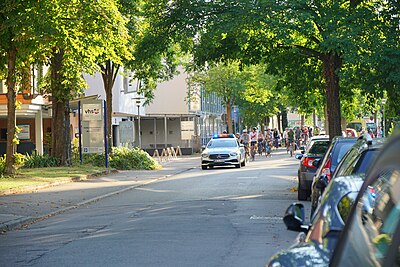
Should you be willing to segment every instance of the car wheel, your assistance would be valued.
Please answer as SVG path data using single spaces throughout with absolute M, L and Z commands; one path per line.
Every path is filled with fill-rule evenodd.
M 236 164 L 235 166 L 236 168 L 240 168 L 241 166 L 240 162 L 239 164 Z
M 306 190 L 304 190 L 300 188 L 298 188 L 298 200 L 303 201 L 307 200 L 308 195 L 308 191 Z
M 202 170 L 206 170 L 207 168 L 208 167 L 203 165 L 201 166 Z

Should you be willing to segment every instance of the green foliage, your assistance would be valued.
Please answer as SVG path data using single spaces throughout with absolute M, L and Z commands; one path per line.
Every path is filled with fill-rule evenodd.
M 14 156 L 14 167 L 17 168 L 23 167 L 26 161 L 26 156 L 22 154 L 18 153 L 15 153 Z M 2 158 L 0 155 L 0 177 L 3 177 L 5 173 L 6 169 L 6 156 L 5 154 Z
M 137 148 L 132 149 L 124 147 L 115 147 L 112 154 L 110 158 L 110 167 L 123 170 L 136 169 L 153 170 L 161 167 L 147 152 L 146 152 Z
M 117 147 L 113 147 L 112 152 L 109 156 L 109 166 L 116 169 L 121 170 L 152 170 L 157 169 L 162 167 L 156 161 L 146 152 L 137 148 Z M 100 154 L 83 154 L 83 164 L 89 164 L 101 167 L 105 166 L 105 157 L 104 152 Z M 79 159 L 79 157 L 73 157 Z
M 6 167 L 6 158 L 5 156 L 3 157 L 0 156 L 0 177 L 3 177 L 5 173 Z
M 39 155 L 35 153 L 31 154 L 33 155 L 26 155 L 24 161 L 23 168 L 35 168 L 50 167 L 54 167 L 59 166 L 59 161 L 57 158 L 49 156 L 50 155 Z

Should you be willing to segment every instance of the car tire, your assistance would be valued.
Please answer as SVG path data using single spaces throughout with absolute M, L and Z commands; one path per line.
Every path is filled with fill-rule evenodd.
M 308 191 L 300 188 L 298 188 L 298 200 L 303 201 L 307 200 L 308 195 Z
M 236 168 L 240 168 L 241 167 L 241 163 L 235 165 Z
M 206 170 L 207 168 L 207 166 L 201 166 L 202 170 Z

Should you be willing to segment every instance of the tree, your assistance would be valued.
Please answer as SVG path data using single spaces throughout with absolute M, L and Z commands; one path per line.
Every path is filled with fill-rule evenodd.
M 153 27 L 159 29 L 163 36 L 168 36 L 170 40 L 187 42 L 188 39 L 193 41 L 192 45 L 188 46 L 195 56 L 198 65 L 222 58 L 239 59 L 243 62 L 258 62 L 266 58 L 289 54 L 293 54 L 307 58 L 314 65 L 323 79 L 325 102 L 328 118 L 330 136 L 341 135 L 341 115 L 340 94 L 346 90 L 341 85 L 344 70 L 352 69 L 360 63 L 360 54 L 370 51 L 374 52 L 371 44 L 379 42 L 381 31 L 375 29 L 382 20 L 380 10 L 388 5 L 386 1 L 379 1 L 373 2 L 367 1 L 346 0 L 338 1 L 309 1 L 303 0 L 289 1 L 276 1 L 272 0 L 260 1 L 199 1 L 181 0 L 172 2 L 152 1 L 155 12 L 151 16 L 158 16 Z M 289 61 L 278 67 L 283 68 L 287 65 L 297 66 L 295 62 Z
M 118 62 L 119 58 L 113 45 L 126 36 L 125 21 L 118 10 L 116 3 L 112 0 L 102 1 L 88 1 L 84 0 L 76 1 L 59 0 L 55 1 L 42 1 L 36 10 L 31 11 L 37 18 L 47 23 L 36 23 L 37 39 L 41 46 L 40 52 L 49 58 L 51 73 L 47 89 L 51 93 L 53 114 L 52 127 L 52 156 L 57 157 L 62 165 L 71 165 L 71 138 L 69 134 L 69 99 L 81 94 L 86 85 L 82 73 L 94 73 L 98 68 L 98 60 L 102 58 Z
M 113 139 L 112 134 L 113 94 L 112 90 L 114 86 L 116 78 L 121 68 L 121 67 L 128 66 L 132 58 L 132 54 L 135 46 L 134 41 L 135 37 L 139 32 L 139 27 L 138 6 L 141 1 L 129 1 L 119 0 L 117 7 L 122 16 L 127 20 L 125 25 L 119 16 L 116 18 L 112 18 L 120 22 L 117 27 L 112 27 L 108 33 L 105 46 L 107 49 L 100 56 L 97 61 L 101 71 L 106 98 L 106 108 L 107 112 L 106 117 L 107 140 L 109 152 L 112 152 L 112 141 Z
M 244 66 L 241 75 L 243 77 L 245 89 L 241 95 L 237 103 L 240 111 L 243 115 L 243 121 L 245 125 L 254 125 L 263 124 L 266 117 L 270 117 L 277 114 L 279 111 L 278 107 L 281 100 L 281 95 L 276 90 L 277 79 L 273 76 L 266 73 L 266 66 L 261 64 L 257 65 Z
M 206 94 L 214 93 L 222 99 L 223 104 L 226 109 L 228 130 L 229 134 L 233 132 L 232 123 L 232 119 L 231 115 L 232 107 L 236 102 L 240 95 L 244 90 L 244 84 L 240 74 L 239 65 L 239 61 L 231 61 L 227 62 L 220 62 L 216 64 L 211 66 L 204 72 L 198 73 L 191 77 L 192 80 L 191 83 L 198 84 L 204 88 Z
M 29 21 L 30 14 L 29 10 L 33 5 L 34 1 L 27 1 L 23 2 L 6 0 L 0 3 L 0 39 L 3 40 L 0 44 L 0 75 L 6 73 L 7 99 L 7 137 L 6 166 L 5 173 L 11 175 L 15 173 L 15 162 L 14 155 L 18 141 L 16 134 L 16 97 L 18 89 L 17 85 L 20 80 L 17 74 L 21 69 L 21 65 L 25 64 L 29 64 L 31 59 L 30 55 L 36 48 L 31 35 L 31 25 Z

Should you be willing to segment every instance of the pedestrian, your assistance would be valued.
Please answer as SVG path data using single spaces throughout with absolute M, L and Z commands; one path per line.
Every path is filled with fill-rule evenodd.
M 279 145 L 280 134 L 277 128 L 274 128 L 273 135 L 274 141 L 274 145 L 277 150 Z
M 378 126 L 377 133 L 377 138 L 382 138 L 383 136 L 383 132 L 381 126 Z

